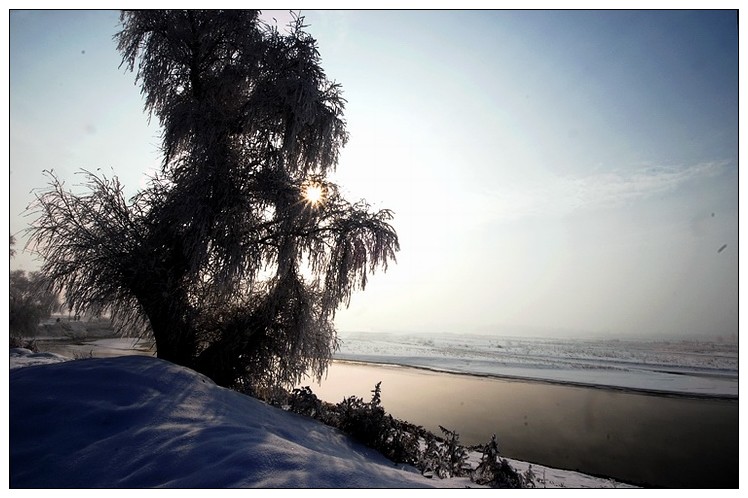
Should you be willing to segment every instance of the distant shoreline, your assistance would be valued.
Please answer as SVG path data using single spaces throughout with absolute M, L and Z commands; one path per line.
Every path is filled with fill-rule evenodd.
M 507 381 L 547 384 L 570 387 L 587 388 L 652 396 L 721 401 L 738 402 L 739 395 L 696 393 L 640 388 L 557 380 L 537 377 L 535 378 L 509 375 L 511 374 L 480 373 L 451 370 L 442 368 L 383 361 L 364 360 L 345 358 L 334 358 L 333 362 L 350 364 L 369 365 L 385 367 L 409 368 L 434 373 L 466 376 Z
M 431 373 L 469 376 L 475 378 L 480 378 L 551 385 L 594 389 L 615 392 L 674 398 L 738 402 L 740 395 L 723 392 L 717 393 L 672 390 L 633 386 L 624 386 L 607 383 L 598 383 L 531 375 L 532 373 L 521 375 L 512 374 L 511 367 L 507 368 L 508 372 L 478 372 L 449 368 L 450 366 L 411 364 L 405 356 L 378 357 L 367 355 L 364 359 L 355 353 L 344 353 L 343 357 L 333 358 L 334 362 L 394 368 L 408 368 Z M 118 356 L 122 354 L 154 354 L 141 348 L 135 349 L 131 343 L 124 348 L 118 347 L 117 341 L 138 342 L 135 338 L 93 336 L 75 338 L 68 337 L 37 337 L 36 339 L 44 349 L 66 356 L 79 355 L 85 357 L 91 352 L 94 356 Z M 698 377 L 722 377 L 706 373 L 689 372 L 686 374 Z M 663 373 L 676 375 L 680 372 L 663 370 Z

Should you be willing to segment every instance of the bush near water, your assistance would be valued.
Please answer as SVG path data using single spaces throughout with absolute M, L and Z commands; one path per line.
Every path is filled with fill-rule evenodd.
M 439 426 L 443 436 L 437 436 L 424 428 L 395 418 L 388 414 L 381 405 L 381 381 L 372 390 L 372 400 L 367 402 L 360 397 L 350 396 L 335 404 L 322 401 L 313 392 L 309 386 L 294 389 L 290 392 L 278 389 L 270 393 L 253 393 L 271 404 L 292 412 L 313 418 L 339 429 L 360 442 L 379 451 L 393 462 L 412 465 L 427 477 L 449 478 L 454 477 L 468 477 L 477 484 L 500 488 L 535 487 L 535 478 L 531 465 L 525 473 L 518 473 L 506 459 L 501 458 L 495 434 L 487 444 L 468 448 L 460 445 L 458 433 Z M 481 452 L 481 459 L 476 468 L 472 468 L 468 462 L 468 449 Z

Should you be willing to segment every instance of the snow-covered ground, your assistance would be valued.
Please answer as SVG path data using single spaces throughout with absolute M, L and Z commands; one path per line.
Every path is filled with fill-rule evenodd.
M 341 349 L 335 354 L 336 359 L 401 365 L 432 369 L 441 371 L 607 387 L 654 392 L 734 398 L 738 398 L 738 344 L 734 342 L 617 340 L 567 339 L 549 339 L 446 334 L 430 335 L 353 333 L 341 335 Z
M 70 361 L 59 355 L 33 352 L 21 348 L 10 350 L 9 414 L 10 422 L 10 486 L 16 488 L 166 487 L 369 488 L 478 487 L 467 478 L 427 479 L 411 467 L 393 464 L 376 452 L 358 444 L 340 432 L 314 420 L 283 411 L 233 391 L 216 386 L 209 378 L 182 367 L 142 355 Z M 533 465 L 537 487 L 596 488 L 629 486 L 606 479 Z M 517 471 L 526 471 L 527 463 L 509 460 Z M 470 455 L 474 463 L 479 455 Z

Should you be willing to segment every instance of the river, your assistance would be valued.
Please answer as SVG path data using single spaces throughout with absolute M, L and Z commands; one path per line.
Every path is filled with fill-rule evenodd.
M 603 388 L 594 388 L 443 373 L 411 368 L 334 361 L 321 384 L 306 382 L 322 400 L 335 403 L 352 394 L 369 401 L 374 384 L 381 381 L 382 406 L 395 417 L 423 426 L 440 435 L 439 425 L 458 432 L 462 443 L 468 445 L 488 442 L 492 434 L 496 435 L 503 456 L 553 467 L 613 478 L 627 483 L 658 487 L 713 488 L 738 487 L 739 442 L 738 437 L 738 401 L 643 394 Z

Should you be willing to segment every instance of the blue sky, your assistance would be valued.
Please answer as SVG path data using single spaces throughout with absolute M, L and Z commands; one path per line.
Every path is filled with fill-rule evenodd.
M 309 30 L 318 41 L 325 73 L 343 85 L 350 142 L 343 151 L 335 178 L 352 201 L 364 197 L 376 207 L 392 208 L 403 248 L 387 274 L 378 273 L 336 318 L 339 330 L 475 332 L 556 335 L 707 335 L 728 337 L 738 332 L 738 37 L 736 13 L 726 11 L 304 11 Z M 80 167 L 118 175 L 132 194 L 159 163 L 157 122 L 148 123 L 134 76 L 118 68 L 120 58 L 110 37 L 117 31 L 118 12 L 13 12 L 10 17 L 10 231 L 21 231 L 29 220 L 18 215 L 32 198 L 28 191 L 45 185 L 42 169 L 52 168 L 72 185 Z M 19 255 L 10 264 L 29 269 L 35 265 L 27 255 Z M 284 25 L 285 12 L 269 12 Z

